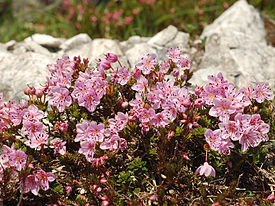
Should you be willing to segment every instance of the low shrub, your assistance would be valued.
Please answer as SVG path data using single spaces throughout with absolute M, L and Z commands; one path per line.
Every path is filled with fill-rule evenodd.
M 262 179 L 262 169 L 267 169 L 267 155 L 270 149 L 262 143 L 269 144 L 269 131 L 274 132 L 272 116 L 272 103 L 273 95 L 264 82 L 238 90 L 235 85 L 226 81 L 221 73 L 216 76 L 209 76 L 209 83 L 192 90 L 188 82 L 192 75 L 190 71 L 190 62 L 178 48 L 170 48 L 167 53 L 167 61 L 158 62 L 155 54 L 148 54 L 142 57 L 133 70 L 123 66 L 116 55 L 109 53 L 99 60 L 96 68 L 90 68 L 88 59 L 75 58 L 71 60 L 65 55 L 54 64 L 48 65 L 50 75 L 42 88 L 27 87 L 24 91 L 30 100 L 17 102 L 13 100 L 5 103 L 0 99 L 0 135 L 1 139 L 0 172 L 1 194 L 6 205 L 34 205 L 38 204 L 49 205 L 166 205 L 194 203 L 209 204 L 215 201 L 215 205 L 247 201 L 240 192 L 240 188 L 245 188 L 245 197 L 256 196 L 252 201 L 269 203 L 267 197 L 270 192 L 267 178 Z M 253 191 L 260 191 L 261 198 L 254 195 Z

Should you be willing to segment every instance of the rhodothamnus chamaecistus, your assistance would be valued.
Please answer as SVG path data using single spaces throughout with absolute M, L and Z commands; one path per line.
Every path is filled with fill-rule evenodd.
M 124 161 L 124 158 L 137 154 L 153 165 L 152 170 L 161 167 L 157 172 L 163 172 L 165 161 L 173 160 L 176 154 L 180 154 L 181 159 L 192 161 L 187 155 L 188 142 L 196 128 L 204 127 L 199 121 L 201 114 L 207 111 L 206 117 L 217 121 L 211 128 L 207 128 L 204 134 L 206 142 L 212 150 L 217 151 L 223 155 L 230 155 L 236 144 L 241 144 L 241 151 L 245 151 L 250 147 L 255 147 L 263 141 L 268 140 L 269 125 L 263 122 L 259 114 L 250 114 L 248 108 L 256 102 L 261 103 L 266 99 L 271 101 L 272 95 L 265 84 L 257 84 L 254 88 L 250 87 L 239 90 L 233 84 L 226 81 L 221 73 L 216 76 L 209 76 L 209 83 L 201 87 L 197 87 L 194 92 L 188 86 L 188 81 L 191 77 L 190 66 L 190 61 L 181 54 L 181 50 L 177 48 L 170 48 L 166 56 L 168 60 L 158 63 L 156 54 L 147 54 L 141 58 L 135 67 L 131 69 L 123 66 L 115 54 L 109 53 L 102 58 L 98 60 L 95 68 L 89 67 L 87 58 L 81 62 L 80 57 L 75 57 L 72 61 L 66 54 L 54 64 L 48 65 L 50 74 L 44 87 L 38 90 L 30 86 L 24 91 L 30 98 L 28 102 L 15 103 L 15 101 L 3 102 L 0 95 L 0 135 L 4 137 L 2 146 L 0 174 L 2 179 L 7 170 L 16 174 L 11 182 L 20 184 L 21 193 L 31 192 L 35 195 L 43 193 L 54 185 L 54 191 L 59 191 L 62 186 L 67 196 L 83 193 L 92 190 L 95 199 L 100 202 L 109 202 L 114 194 L 111 187 L 107 186 L 109 175 L 109 170 L 115 173 L 116 169 L 114 165 Z M 207 177 L 216 175 L 214 168 L 208 164 L 206 159 L 206 163 L 198 168 L 195 173 L 203 175 Z M 85 175 L 107 169 L 108 173 L 104 178 L 100 176 L 91 178 Z M 152 146 L 149 155 L 143 151 Z M 125 165 L 129 165 L 132 160 L 132 156 Z M 88 170 L 81 174 L 86 166 Z M 11 144 L 16 141 L 16 148 Z M 70 181 L 75 178 L 80 178 L 80 180 Z M 78 169 L 72 168 L 77 165 Z M 185 162 L 180 160 L 181 164 Z
M 269 132 L 269 125 L 263 122 L 259 114 L 248 115 L 244 113 L 246 107 L 252 104 L 252 100 L 256 100 L 259 104 L 265 100 L 273 100 L 273 93 L 268 88 L 268 84 L 256 84 L 255 88 L 251 88 L 251 86 L 239 90 L 231 83 L 226 82 L 223 76 L 220 72 L 217 76 L 208 76 L 209 83 L 196 90 L 200 100 L 206 103 L 205 107 L 211 107 L 209 111 L 209 116 L 218 117 L 221 122 L 218 129 L 214 131 L 208 129 L 205 134 L 206 140 L 212 149 L 219 152 L 221 154 L 230 154 L 230 148 L 234 148 L 234 144 L 230 141 L 238 141 L 241 145 L 241 149 L 244 153 L 249 147 L 256 147 L 263 141 L 267 141 L 268 139 L 267 133 Z

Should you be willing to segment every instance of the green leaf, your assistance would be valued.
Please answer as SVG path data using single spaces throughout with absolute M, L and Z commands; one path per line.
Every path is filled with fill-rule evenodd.
M 60 185 L 56 186 L 54 189 L 53 187 L 53 192 L 61 194 L 63 193 L 63 189 L 62 185 Z

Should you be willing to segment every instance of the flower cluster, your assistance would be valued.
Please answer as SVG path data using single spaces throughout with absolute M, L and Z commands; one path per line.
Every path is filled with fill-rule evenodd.
M 269 125 L 264 122 L 259 114 L 252 114 L 249 109 L 254 105 L 273 98 L 267 84 L 257 84 L 254 88 L 250 87 L 238 90 L 235 86 L 224 79 L 220 72 L 217 77 L 209 76 L 209 83 L 192 91 L 186 87 L 191 76 L 190 69 L 190 62 L 181 52 L 180 48 L 170 48 L 166 55 L 169 60 L 158 63 L 156 54 L 149 54 L 142 56 L 133 71 L 123 66 L 115 54 L 109 53 L 102 58 L 98 60 L 95 68 L 90 68 L 86 59 L 81 63 L 80 57 L 76 57 L 72 61 L 66 54 L 54 64 L 48 65 L 50 75 L 45 86 L 41 89 L 36 89 L 30 86 L 24 91 L 31 99 L 27 102 L 16 103 L 14 100 L 4 103 L 0 94 L 0 135 L 2 143 L 0 155 L 0 180 L 4 180 L 4 176 L 8 168 L 14 174 L 14 178 L 8 181 L 20 184 L 21 193 L 32 193 L 37 196 L 40 188 L 45 191 L 49 189 L 49 183 L 55 185 L 54 191 L 63 191 L 62 186 L 67 196 L 77 194 L 80 189 L 84 193 L 88 190 L 93 191 L 94 198 L 107 205 L 112 202 L 112 195 L 107 184 L 103 186 L 110 171 L 115 171 L 115 166 L 129 170 L 128 173 L 119 172 L 120 184 L 128 184 L 132 177 L 142 176 L 146 168 L 146 161 L 151 161 L 149 165 L 154 165 L 156 159 L 160 159 L 160 166 L 150 168 L 162 174 L 164 166 L 161 164 L 171 160 L 173 165 L 176 158 L 182 168 L 187 163 L 193 161 L 186 147 L 197 126 L 200 135 L 204 135 L 211 149 L 225 155 L 229 155 L 235 146 L 235 142 L 239 143 L 243 152 L 268 140 Z M 215 177 L 216 173 L 213 167 L 207 163 L 207 149 L 205 163 L 196 170 L 195 174 Z M 88 171 L 81 167 L 74 177 L 79 177 L 81 183 L 77 184 L 71 181 L 71 171 L 75 171 L 74 165 L 87 165 Z M 211 128 L 202 129 L 205 125 L 198 120 L 204 115 L 216 121 Z M 108 175 L 93 179 L 84 175 L 90 173 L 91 167 L 95 173 L 108 170 Z M 129 153 L 140 155 L 145 158 L 130 158 L 125 166 L 121 164 Z M 173 170 L 178 173 L 176 164 Z M 155 191 L 149 194 L 155 195 Z M 138 148 L 133 151 L 134 146 Z M 67 177 L 63 178 L 65 172 Z M 107 168 L 113 165 L 112 169 Z
M 38 195 L 40 185 L 41 189 L 45 191 L 49 189 L 49 182 L 53 182 L 56 178 L 54 174 L 50 172 L 46 172 L 41 169 L 40 169 L 36 171 L 31 175 L 28 175 L 24 180 L 20 182 L 21 191 L 24 193 L 31 192 L 35 195 Z
M 12 171 L 14 174 L 14 176 L 17 176 L 17 171 L 21 171 L 22 170 L 26 167 L 27 161 L 27 155 L 21 150 L 15 150 L 14 146 L 13 144 L 10 148 L 6 145 L 2 145 L 2 149 L 1 147 L 2 152 L 0 156 L 0 180 L 2 181 L 5 169 L 11 168 L 13 169 Z
M 220 72 L 217 76 L 208 76 L 209 83 L 200 88 L 196 88 L 196 93 L 199 97 L 196 101 L 199 108 L 204 104 L 211 107 L 209 111 L 209 116 L 218 117 L 221 122 L 219 125 L 219 129 L 213 131 L 209 128 L 205 133 L 206 141 L 213 150 L 217 151 L 221 154 L 230 155 L 230 148 L 234 147 L 233 141 L 238 141 L 241 145 L 241 149 L 244 153 L 249 147 L 254 147 L 259 146 L 260 142 L 268 140 L 269 125 L 263 122 L 259 114 L 250 115 L 242 113 L 246 107 L 252 104 L 252 100 L 256 100 L 258 103 L 262 103 L 265 99 L 269 100 L 273 100 L 273 94 L 268 88 L 268 84 L 258 84 L 253 88 L 250 87 L 237 90 L 233 83 L 228 83 L 228 81 L 224 80 L 223 76 Z

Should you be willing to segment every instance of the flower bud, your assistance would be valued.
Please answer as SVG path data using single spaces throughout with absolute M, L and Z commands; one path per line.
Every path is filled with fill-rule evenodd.
M 173 76 L 176 77 L 179 75 L 179 70 L 178 69 L 174 69 L 172 73 Z
M 197 122 L 193 122 L 192 125 L 196 127 L 199 127 L 200 126 Z
M 42 97 L 44 93 L 43 90 L 39 89 L 35 91 L 35 94 L 37 98 L 41 98 Z
M 187 75 L 185 74 L 180 76 L 181 80 L 182 80 L 186 81 L 187 79 Z
M 157 199 L 157 195 L 153 195 L 148 199 L 152 201 L 158 200 Z
M 187 154 L 183 154 L 183 158 L 189 161 L 191 160 L 188 156 Z
M 126 109 L 127 107 L 128 109 L 129 103 L 128 102 L 124 102 L 121 104 L 122 108 Z
M 25 88 L 24 91 L 25 96 L 26 95 L 30 95 L 30 93 L 29 88 Z

